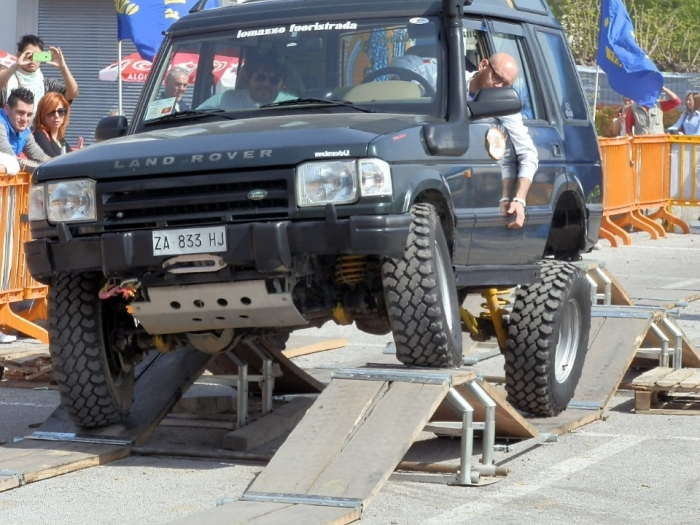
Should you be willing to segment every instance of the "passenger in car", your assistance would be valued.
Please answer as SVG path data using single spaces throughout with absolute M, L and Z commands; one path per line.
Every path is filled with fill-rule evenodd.
M 513 148 L 508 147 L 504 156 L 499 162 L 502 172 L 502 197 L 500 201 L 501 211 L 509 215 L 515 215 L 515 220 L 508 224 L 508 228 L 521 228 L 525 221 L 526 196 L 539 164 L 537 150 L 520 113 L 498 118 L 508 133 Z M 518 67 L 516 61 L 510 54 L 500 52 L 480 61 L 477 71 L 466 73 L 469 100 L 472 100 L 481 89 L 493 87 L 512 87 L 518 77 Z
M 284 58 L 275 52 L 271 51 L 264 54 L 256 54 L 248 58 L 243 65 L 240 73 L 243 84 L 239 84 L 238 88 L 234 90 L 228 90 L 213 96 L 198 107 L 197 110 L 212 109 L 234 110 L 255 108 L 276 101 L 284 86 L 289 73 L 287 63 Z

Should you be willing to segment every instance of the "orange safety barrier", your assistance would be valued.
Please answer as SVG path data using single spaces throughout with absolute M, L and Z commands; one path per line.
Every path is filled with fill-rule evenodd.
M 657 209 L 657 211 L 647 216 L 639 212 L 639 217 L 647 224 L 646 228 L 639 226 L 642 230 L 647 231 L 653 239 L 658 239 L 657 235 L 665 238 L 665 231 L 662 225 L 656 222 L 657 219 L 676 225 L 686 234 L 690 232 L 689 226 L 683 221 L 668 211 L 670 199 L 671 166 L 670 159 L 671 143 L 668 135 L 635 136 L 632 141 L 636 166 L 637 182 L 637 200 L 640 212 Z
M 627 137 L 616 137 L 612 138 L 599 138 L 601 152 L 603 175 L 603 216 L 600 233 L 601 237 L 609 241 L 613 247 L 618 247 L 617 237 L 621 237 L 624 244 L 631 244 L 631 239 L 629 235 L 617 222 L 617 217 L 628 217 L 636 210 L 635 177 L 631 159 L 632 151 L 630 142 Z
M 607 239 L 614 248 L 618 246 L 618 236 L 626 246 L 632 243 L 631 238 L 624 227 L 629 226 L 646 232 L 654 239 L 667 236 L 664 227 L 657 220 L 680 227 L 685 234 L 690 232 L 689 225 L 668 211 L 670 205 L 674 174 L 673 162 L 671 156 L 672 145 L 668 135 L 647 135 L 647 136 L 599 138 L 603 167 L 603 184 L 604 206 L 601 237 Z
M 674 135 L 669 137 L 671 151 L 670 156 L 671 172 L 669 197 L 670 196 L 670 204 L 682 206 L 700 206 L 700 177 L 697 172 L 700 165 L 700 136 L 692 136 Z
M 14 329 L 28 336 L 38 339 L 44 343 L 48 343 L 48 331 L 31 321 L 47 318 L 47 298 L 48 288 L 36 282 L 27 271 L 24 247 L 24 243 L 30 239 L 29 225 L 25 218 L 28 211 L 30 174 L 21 173 L 13 177 L 0 177 L 0 217 L 2 224 L 0 247 L 0 325 Z M 18 313 L 13 310 L 12 305 L 23 301 L 32 301 L 30 307 Z

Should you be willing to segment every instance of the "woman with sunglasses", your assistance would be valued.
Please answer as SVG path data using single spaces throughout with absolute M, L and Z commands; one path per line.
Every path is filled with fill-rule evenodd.
M 41 98 L 36 113 L 33 136 L 36 142 L 48 156 L 53 157 L 72 151 L 72 149 L 65 139 L 65 133 L 69 120 L 69 105 L 64 96 L 56 92 L 50 92 Z

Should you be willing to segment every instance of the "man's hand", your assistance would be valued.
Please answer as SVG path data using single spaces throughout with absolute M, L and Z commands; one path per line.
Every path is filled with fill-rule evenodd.
M 22 68 L 22 66 L 26 66 L 32 63 L 33 61 L 32 57 L 34 52 L 30 51 L 25 51 L 25 52 L 18 56 L 16 61 L 15 63 L 17 67 L 18 68 Z
M 46 64 L 56 67 L 60 69 L 65 67 L 66 65 L 64 57 L 60 48 L 56 47 L 50 47 L 49 49 L 52 55 L 52 60 Z
M 502 203 L 500 207 L 508 206 L 506 213 L 508 215 L 515 215 L 515 219 L 506 226 L 510 229 L 515 229 L 522 228 L 524 224 L 525 220 L 525 206 L 521 202 L 517 201 L 512 201 L 509 203 Z

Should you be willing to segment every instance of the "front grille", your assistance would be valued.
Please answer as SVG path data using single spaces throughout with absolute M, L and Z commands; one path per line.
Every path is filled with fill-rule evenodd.
M 293 189 L 293 169 L 283 170 L 269 170 L 258 172 L 234 172 L 197 175 L 171 176 L 166 178 L 130 180 L 97 184 L 100 225 L 106 231 L 115 231 L 142 227 L 167 226 L 213 222 L 234 222 L 241 220 L 285 219 L 290 216 L 291 193 Z M 255 190 L 263 190 L 265 196 L 259 200 L 249 199 L 249 193 Z

